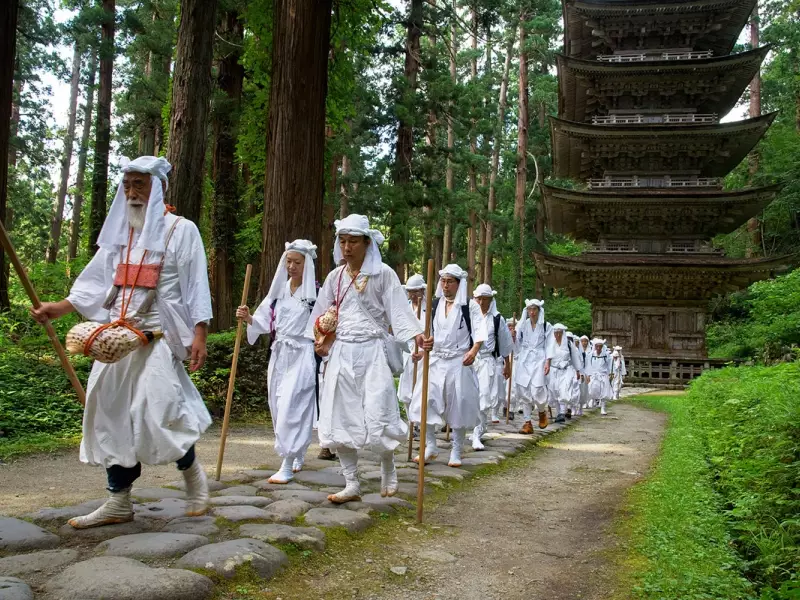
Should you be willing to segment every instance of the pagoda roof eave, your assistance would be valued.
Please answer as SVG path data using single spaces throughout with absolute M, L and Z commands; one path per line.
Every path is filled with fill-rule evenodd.
M 634 188 L 607 190 L 571 190 L 543 184 L 543 202 L 547 226 L 553 232 L 571 235 L 577 239 L 596 241 L 602 237 L 698 237 L 709 239 L 715 235 L 729 233 L 765 208 L 781 190 L 782 184 L 731 191 L 696 189 L 692 190 L 663 188 L 651 189 Z
M 752 259 L 732 259 L 715 256 L 654 255 L 648 254 L 586 254 L 568 257 L 534 253 L 537 271 L 548 286 L 566 290 L 570 296 L 581 296 L 591 301 L 621 302 L 653 302 L 670 305 L 702 305 L 714 296 L 744 288 L 759 280 L 768 278 L 789 268 L 796 257 L 783 256 L 776 258 Z
M 624 1 L 614 0 L 561 0 L 564 22 L 564 53 L 569 56 L 583 58 L 594 58 L 600 53 L 604 53 L 602 47 L 603 37 L 596 34 L 604 19 L 635 18 L 649 17 L 655 21 L 667 23 L 682 19 L 697 19 L 704 15 L 710 15 L 716 26 L 699 37 L 694 45 L 693 50 L 710 50 L 717 56 L 727 55 L 731 52 L 755 5 L 757 0 L 689 0 L 681 1 L 649 0 Z M 606 37 L 606 53 L 615 50 L 613 39 Z
M 601 164 L 608 157 L 607 146 L 616 146 L 613 159 L 627 158 L 625 172 L 653 172 L 674 173 L 685 172 L 687 168 L 676 168 L 667 161 L 683 156 L 697 175 L 705 177 L 724 177 L 740 163 L 765 133 L 778 113 L 774 112 L 759 117 L 728 123 L 701 125 L 595 125 L 564 120 L 551 116 L 551 134 L 555 177 L 583 180 L 602 175 L 609 170 L 616 171 L 615 163 Z M 708 156 L 703 163 L 698 153 L 705 146 Z M 648 161 L 648 168 L 642 168 L 635 160 Z M 597 158 L 590 156 L 593 144 Z
M 608 96 L 608 105 L 613 100 L 617 101 L 621 95 L 630 94 L 632 83 L 640 79 L 647 84 L 646 88 L 651 94 L 653 78 L 661 86 L 665 103 L 674 98 L 676 89 L 689 89 L 695 92 L 694 97 L 699 99 L 694 107 L 698 113 L 725 115 L 734 107 L 771 49 L 771 44 L 733 55 L 683 61 L 662 60 L 631 63 L 610 63 L 571 57 L 561 54 L 556 55 L 559 81 L 559 116 L 564 119 L 579 122 L 587 121 L 595 114 L 603 114 L 592 109 L 592 105 L 602 105 L 604 97 Z M 677 86 L 678 79 L 682 85 Z

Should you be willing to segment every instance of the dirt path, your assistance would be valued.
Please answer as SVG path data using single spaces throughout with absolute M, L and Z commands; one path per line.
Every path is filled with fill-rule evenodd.
M 608 598 L 613 588 L 613 574 L 605 568 L 604 552 L 616 546 L 612 525 L 626 490 L 643 477 L 658 451 L 665 422 L 664 416 L 631 405 L 615 404 L 609 417 L 590 416 L 554 440 L 545 440 L 540 449 L 517 460 L 510 470 L 478 480 L 463 493 L 456 493 L 427 518 L 427 527 L 402 529 L 392 543 L 365 550 L 352 559 L 334 560 L 331 568 L 294 583 L 306 588 L 297 596 L 281 585 L 279 594 L 284 600 L 303 597 L 313 588 L 315 598 L 368 598 L 374 600 L 418 599 L 457 600 L 575 599 L 594 600 Z M 401 576 L 391 573 L 391 567 L 407 566 L 407 573 Z

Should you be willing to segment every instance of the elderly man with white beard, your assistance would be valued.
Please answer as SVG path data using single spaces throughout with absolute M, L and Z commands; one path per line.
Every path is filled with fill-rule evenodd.
M 480 408 L 479 423 L 475 426 L 472 436 L 472 445 L 474 450 L 483 450 L 484 446 L 480 438 L 488 432 L 488 421 L 499 422 L 497 411 L 499 405 L 497 393 L 497 380 L 498 376 L 497 363 L 498 357 L 503 359 L 503 369 L 499 376 L 500 380 L 509 378 L 510 361 L 508 358 L 512 351 L 513 343 L 505 320 L 497 309 L 495 298 L 496 292 L 487 284 L 479 284 L 473 292 L 474 302 L 479 305 L 487 333 L 486 343 L 482 344 L 473 366 L 478 379 Z
M 199 370 L 206 359 L 207 325 L 212 315 L 205 251 L 196 225 L 169 213 L 163 199 L 170 165 L 164 158 L 142 156 L 123 167 L 124 174 L 98 240 L 99 250 L 74 283 L 69 296 L 60 302 L 42 304 L 31 312 L 38 321 L 54 319 L 76 311 L 89 320 L 122 325 L 136 330 L 163 331 L 163 338 L 153 340 L 113 364 L 95 362 L 89 378 L 80 453 L 80 461 L 106 468 L 110 497 L 105 504 L 87 516 L 73 518 L 68 523 L 78 529 L 132 521 L 134 516 L 130 495 L 132 483 L 141 475 L 141 464 L 158 465 L 176 461 L 186 483 L 187 516 L 201 515 L 206 511 L 209 497 L 206 476 L 195 456 L 195 443 L 212 421 L 200 395 L 181 362 L 190 357 L 190 371 Z
M 430 359 L 426 445 L 425 457 L 415 457 L 415 462 L 423 460 L 427 463 L 438 456 L 435 432 L 435 427 L 449 424 L 453 432 L 453 442 L 448 466 L 460 468 L 462 451 L 467 428 L 473 429 L 479 422 L 479 394 L 477 378 L 472 366 L 482 345 L 487 339 L 486 325 L 478 305 L 467 300 L 467 273 L 457 265 L 451 263 L 439 271 L 440 279 L 436 299 L 430 309 L 432 313 L 431 326 L 432 336 L 424 340 L 423 349 L 432 350 Z M 410 408 L 411 420 L 417 422 L 421 420 L 421 408 L 422 384 L 418 381 Z M 422 353 L 415 355 L 415 360 L 421 360 Z
M 538 424 L 541 429 L 547 428 L 548 422 L 547 408 L 548 402 L 547 377 L 549 373 L 549 366 L 546 361 L 547 341 L 551 329 L 544 319 L 543 300 L 526 300 L 525 317 L 517 326 L 516 356 L 514 366 L 513 381 L 519 402 L 522 404 L 524 424 L 519 433 L 529 435 L 533 433 L 531 418 L 532 408 L 534 404 L 538 412 Z

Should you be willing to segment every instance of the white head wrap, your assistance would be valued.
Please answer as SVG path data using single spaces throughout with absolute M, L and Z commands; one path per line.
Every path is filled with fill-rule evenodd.
M 619 352 L 616 350 L 614 350 L 611 356 L 615 358 L 619 356 Z
M 614 346 L 613 349 L 615 351 L 621 351 L 622 349 L 622 347 L 617 345 L 618 346 Z
M 473 292 L 473 298 L 486 297 L 492 297 L 493 299 L 488 310 L 488 314 L 495 316 L 499 313 L 494 297 L 497 295 L 497 291 L 492 289 L 488 284 L 483 283 L 478 285 Z
M 561 330 L 566 332 L 567 331 L 567 327 L 560 323 L 558 323 L 552 326 L 553 331 Z
M 587 342 L 590 338 L 588 336 L 584 335 L 583 334 L 580 338 L 580 340 L 587 340 Z
M 368 236 L 372 240 L 367 249 L 366 255 L 360 272 L 366 275 L 377 275 L 381 272 L 382 262 L 380 247 L 386 239 L 380 231 L 369 228 L 369 220 L 365 215 L 351 214 L 343 219 L 334 221 L 336 232 L 336 238 L 334 242 L 334 259 L 337 265 L 342 261 L 343 257 L 339 244 L 339 234 Z
M 419 290 L 427 288 L 426 283 L 422 275 L 418 274 L 410 276 L 404 287 L 407 291 Z
M 304 255 L 305 259 L 302 283 L 298 291 L 300 300 L 316 300 L 315 266 L 314 261 L 316 257 L 316 247 L 311 241 L 299 239 L 285 245 L 285 250 L 278 264 L 266 301 L 270 304 L 276 300 L 283 298 L 286 294 L 287 288 L 288 273 L 286 267 L 287 256 L 289 252 L 296 252 Z
M 147 206 L 144 227 L 134 247 L 153 252 L 163 252 L 166 232 L 166 223 L 164 217 L 165 207 L 161 182 L 166 182 L 171 166 L 163 157 L 142 156 L 124 165 L 122 169 L 123 173 L 134 172 L 150 174 L 152 184 Z M 127 213 L 127 202 L 122 181 L 120 181 L 115 197 L 98 238 L 98 246 L 109 251 L 114 251 L 118 248 L 127 245 L 130 231 Z
M 525 299 L 525 309 L 523 312 L 522 324 L 524 325 L 525 321 L 529 321 L 528 307 L 529 308 L 536 305 L 539 309 L 538 319 L 536 324 L 531 326 L 533 329 L 540 324 L 544 325 L 544 307 L 543 309 L 544 302 L 543 300 L 533 299 Z
M 595 339 L 591 340 L 592 345 L 594 346 L 598 344 L 604 344 L 606 343 L 606 339 L 594 338 Z
M 443 297 L 441 278 L 446 276 L 461 280 L 457 291 L 454 303 L 461 305 L 467 305 L 467 277 L 468 273 L 459 266 L 455 264 L 449 264 L 439 271 L 440 280 L 437 285 L 436 295 L 437 299 Z
M 567 331 L 566 334 L 567 337 L 569 338 L 573 338 L 575 337 L 573 333 L 571 331 Z

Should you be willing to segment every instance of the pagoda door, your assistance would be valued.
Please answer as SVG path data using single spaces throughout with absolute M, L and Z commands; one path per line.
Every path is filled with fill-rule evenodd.
M 635 336 L 634 347 L 641 350 L 665 350 L 665 342 L 664 315 L 638 314 L 636 318 Z

